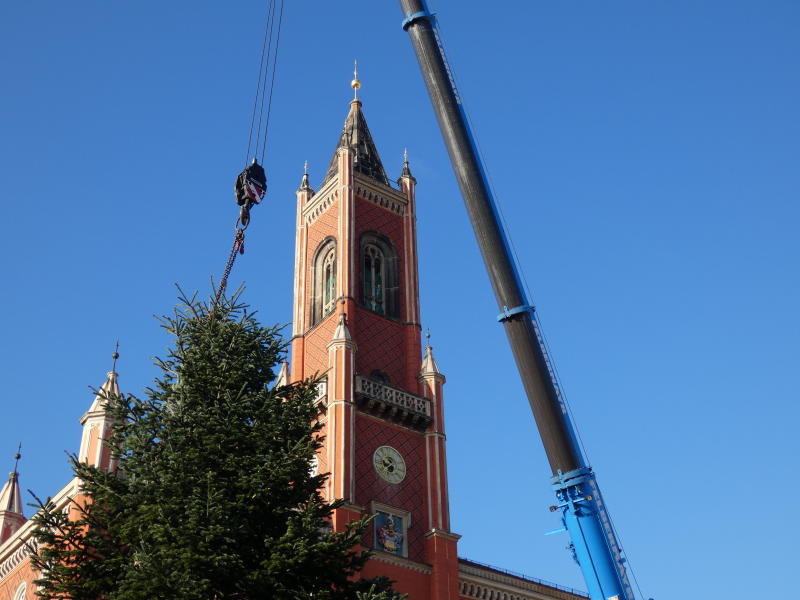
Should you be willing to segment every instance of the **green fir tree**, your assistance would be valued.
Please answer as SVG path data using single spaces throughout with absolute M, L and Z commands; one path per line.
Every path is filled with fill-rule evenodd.
M 264 328 L 236 295 L 219 303 L 205 303 L 183 296 L 173 315 L 162 319 L 162 325 L 175 339 L 166 359 L 156 361 L 163 374 L 143 400 L 132 396 L 106 398 L 115 422 L 111 448 L 118 461 L 115 473 L 107 473 L 71 459 L 88 501 L 72 503 L 69 515 L 42 501 L 36 517 L 34 564 L 41 570 L 39 597 L 46 599 L 99 600 L 391 600 L 399 597 L 385 579 L 353 581 L 369 555 L 357 549 L 369 520 L 356 521 L 346 532 L 331 532 L 327 521 L 338 502 L 325 502 L 319 492 L 327 475 L 312 473 L 312 459 L 320 445 L 315 381 L 270 388 L 286 347 L 276 328 Z

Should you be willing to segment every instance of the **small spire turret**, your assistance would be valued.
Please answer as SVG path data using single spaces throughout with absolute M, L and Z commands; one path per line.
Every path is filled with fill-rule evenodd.
M 413 176 L 410 170 L 409 162 L 408 157 L 408 152 L 407 147 L 404 151 L 403 168 L 400 176 L 400 180 L 398 183 L 404 179 L 409 179 L 416 183 L 416 179 Z
M 347 323 L 346 313 L 342 311 L 339 317 L 339 321 L 336 329 L 332 337 L 332 341 L 352 341 L 352 339 Z
M 281 363 L 281 368 L 275 382 L 275 388 L 285 386 L 289 384 L 289 363 L 285 361 Z
M 309 182 L 308 163 L 307 159 L 304 163 L 304 171 L 298 191 L 309 191 L 313 193 L 314 190 L 311 187 Z
M 85 421 L 96 414 L 105 412 L 108 398 L 120 395 L 120 390 L 118 384 L 118 374 L 113 370 L 107 373 L 107 378 L 95 396 L 93 401 L 88 411 L 84 415 L 81 420 L 81 424 L 85 424 Z M 114 362 L 116 363 L 116 358 Z
M 441 375 L 441 372 L 433 355 L 433 349 L 430 343 L 430 331 L 428 328 L 426 335 L 426 345 L 425 352 L 420 371 L 422 375 L 428 375 L 430 374 Z
M 121 395 L 118 383 L 118 373 L 114 370 L 107 373 L 107 378 L 96 394 L 90 407 L 80 420 L 83 430 L 80 448 L 78 455 L 79 460 L 102 469 L 110 471 L 115 467 L 116 461 L 111 455 L 110 449 L 106 443 L 110 436 L 114 418 L 107 412 L 108 400 Z M 119 355 L 116 350 L 112 356 L 114 360 L 114 369 Z
M 9 474 L 9 478 L 0 491 L 0 545 L 11 537 L 22 525 L 26 521 L 23 511 L 23 506 L 19 481 L 18 465 L 21 457 L 21 442 L 17 452 L 14 456 L 14 470 Z

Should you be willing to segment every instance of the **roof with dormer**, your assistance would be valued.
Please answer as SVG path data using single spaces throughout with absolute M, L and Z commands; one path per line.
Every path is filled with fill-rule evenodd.
M 337 152 L 340 147 L 350 148 L 353 152 L 353 170 L 389 186 L 389 182 L 362 110 L 362 103 L 356 99 L 350 102 L 350 110 L 347 116 L 334 153 L 325 176 L 325 182 L 337 173 L 338 167 Z

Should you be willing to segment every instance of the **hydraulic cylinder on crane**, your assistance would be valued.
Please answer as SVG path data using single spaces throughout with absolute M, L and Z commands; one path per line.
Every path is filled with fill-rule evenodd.
M 552 472 L 552 483 L 559 504 L 550 509 L 561 512 L 563 525 L 570 535 L 573 554 L 581 569 L 592 600 L 635 600 L 627 578 L 619 547 L 592 470 L 581 451 L 532 307 L 527 298 L 501 222 L 493 195 L 445 55 L 434 17 L 429 11 L 425 0 L 399 0 L 404 18 L 402 26 L 408 32 L 419 63 L 500 310 L 498 319 L 504 326 L 542 441 Z

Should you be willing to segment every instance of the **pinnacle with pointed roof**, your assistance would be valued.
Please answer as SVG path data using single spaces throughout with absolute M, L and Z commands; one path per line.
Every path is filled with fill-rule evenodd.
M 362 104 L 360 100 L 355 99 L 350 102 L 350 110 L 347 116 L 334 153 L 325 177 L 325 182 L 337 173 L 338 163 L 336 150 L 342 147 L 349 147 L 353 152 L 353 170 L 372 178 L 388 186 L 389 182 L 361 108 Z
M 88 411 L 81 419 L 81 425 L 94 413 L 97 413 L 105 410 L 108 398 L 120 395 L 120 391 L 117 380 L 118 374 L 113 370 L 107 373 L 107 379 L 98 391 Z
M 332 341 L 341 341 L 339 340 L 353 341 L 348 327 L 346 321 L 346 314 L 341 311 L 338 324 L 336 329 L 332 337 Z
M 9 474 L 9 478 L 0 491 L 0 545 L 4 542 L 18 530 L 26 520 L 23 511 L 23 507 L 21 493 L 18 480 L 19 476 L 17 469 L 20 456 L 19 450 L 15 456 L 15 463 L 14 470 Z
M 405 178 L 414 179 L 412 174 L 411 174 L 408 157 L 408 149 L 404 149 L 404 155 L 403 166 L 400 178 Z
M 425 352 L 420 371 L 421 375 L 428 375 L 430 374 L 441 375 L 441 372 L 433 356 L 433 349 L 430 343 L 431 334 L 430 333 L 430 329 L 428 329 L 425 336 L 426 338 L 426 345 Z
M 278 375 L 275 382 L 275 387 L 279 387 L 284 386 L 289 384 L 289 362 L 283 361 Z
M 23 515 L 23 507 L 18 480 L 19 472 L 13 471 L 9 474 L 9 478 L 0 491 L 0 512 L 9 512 Z
M 425 349 L 425 354 L 422 363 L 421 368 L 421 372 L 423 375 L 428 374 L 434 374 L 441 375 L 441 372 L 432 352 L 433 348 L 428 344 Z
M 305 161 L 304 166 L 304 171 L 298 191 L 309 191 L 313 193 L 314 190 L 311 187 L 309 182 L 308 165 L 308 161 Z

